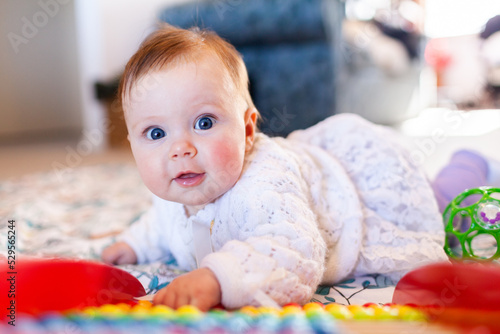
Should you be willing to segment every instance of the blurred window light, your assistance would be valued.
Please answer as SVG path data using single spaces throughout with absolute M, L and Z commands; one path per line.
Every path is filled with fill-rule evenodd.
M 419 137 L 431 137 L 439 135 L 439 137 L 453 137 L 478 136 L 486 134 L 500 129 L 500 111 L 495 109 L 487 110 L 478 110 L 462 111 L 443 108 L 430 108 L 424 110 L 416 117 L 405 121 L 399 126 L 399 130 L 404 134 L 408 136 Z
M 476 34 L 482 31 L 488 19 L 500 13 L 500 0 L 430 0 L 425 2 L 426 10 L 426 14 L 425 31 L 426 35 L 432 38 L 437 38 Z
M 394 28 L 412 32 L 416 29 L 421 32 L 422 23 L 424 15 L 423 7 L 412 0 L 345 0 L 346 2 L 345 12 L 347 20 L 364 21 L 369 21 L 374 20 Z
M 367 21 L 373 19 L 377 13 L 378 10 L 385 9 L 389 9 L 391 4 L 391 0 L 346 0 L 346 18 L 356 20 Z
M 421 6 L 416 3 L 412 1 L 402 1 L 400 4 L 398 11 L 402 17 L 411 22 L 420 22 L 420 21 L 423 16 L 423 10 Z

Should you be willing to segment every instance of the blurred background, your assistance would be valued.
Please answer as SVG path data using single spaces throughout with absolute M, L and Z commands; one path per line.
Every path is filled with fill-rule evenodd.
M 357 113 L 373 122 L 414 131 L 422 122 L 404 123 L 428 114 L 442 115 L 443 110 L 497 110 L 500 106 L 500 15 L 500 0 L 232 0 L 143 0 L 9 0 L 0 2 L 0 107 L 0 180 L 32 172 L 57 170 L 104 162 L 132 162 L 120 109 L 115 98 L 116 86 L 126 62 L 146 36 L 164 22 L 184 27 L 195 25 L 211 28 L 235 45 L 242 54 L 249 70 L 252 97 L 264 117 L 263 131 L 272 135 L 285 135 L 297 128 L 309 126 L 330 115 L 345 112 Z M 481 125 L 485 131 L 495 129 L 498 114 L 487 113 Z

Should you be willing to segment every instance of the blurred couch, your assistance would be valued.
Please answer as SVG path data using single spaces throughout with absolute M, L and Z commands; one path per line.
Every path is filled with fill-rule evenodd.
M 195 26 L 212 30 L 233 44 L 242 55 L 248 70 L 250 82 L 250 91 L 256 106 L 263 117 L 260 129 L 267 134 L 284 136 L 296 129 L 308 127 L 336 112 L 336 78 L 341 40 L 341 29 L 344 12 L 343 0 L 211 0 L 187 3 L 168 7 L 161 11 L 160 20 L 184 28 Z

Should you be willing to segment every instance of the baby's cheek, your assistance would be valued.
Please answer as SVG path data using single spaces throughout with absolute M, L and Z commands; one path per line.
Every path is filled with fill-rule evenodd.
M 158 190 L 156 188 L 161 188 L 162 182 L 159 182 L 162 180 L 162 176 L 158 168 L 158 163 L 148 155 L 143 154 L 143 155 L 136 157 L 136 164 L 138 168 L 139 172 L 144 184 L 154 193 L 156 194 Z
M 147 165 L 143 164 L 139 165 L 138 163 L 138 168 L 139 172 L 144 184 L 152 191 L 154 192 L 155 191 L 151 188 L 154 188 L 155 184 L 154 180 L 154 176 L 151 170 Z
M 233 177 L 238 177 L 241 171 L 243 162 L 243 153 L 241 149 L 235 145 L 232 145 L 226 141 L 218 141 L 211 153 L 212 158 L 215 164 L 217 164 L 217 169 L 220 171 L 224 171 L 229 174 Z

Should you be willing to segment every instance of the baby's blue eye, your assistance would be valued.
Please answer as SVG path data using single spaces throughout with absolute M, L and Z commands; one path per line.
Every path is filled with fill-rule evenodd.
M 162 138 L 166 136 L 165 131 L 159 128 L 152 128 L 147 131 L 146 137 L 151 140 L 157 140 Z
M 214 122 L 212 118 L 207 116 L 204 116 L 197 120 L 196 124 L 195 125 L 195 129 L 202 130 L 206 130 L 210 129 L 213 125 L 213 121 Z

